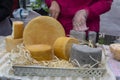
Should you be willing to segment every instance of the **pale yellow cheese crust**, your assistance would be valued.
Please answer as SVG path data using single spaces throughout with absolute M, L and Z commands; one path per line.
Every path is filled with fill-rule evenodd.
M 113 54 L 113 56 L 116 60 L 120 60 L 120 44 L 119 43 L 117 44 L 112 44 L 110 45 L 110 49 Z
M 59 38 L 58 38 L 55 42 L 53 46 L 54 53 L 57 57 L 62 59 L 69 60 L 69 56 L 72 45 L 74 43 L 78 44 L 79 42 L 77 39 L 68 37 L 61 37 Z
M 23 37 L 24 25 L 25 24 L 21 21 L 14 21 L 13 23 L 12 32 L 12 36 L 14 39 L 18 39 Z
M 39 44 L 37 45 L 29 45 L 25 46 L 27 50 L 29 50 L 31 54 L 32 57 L 38 61 L 52 60 L 53 56 L 52 49 L 50 45 Z
M 12 36 L 7 36 L 5 39 L 6 47 L 6 51 L 10 52 L 10 51 L 16 47 L 17 45 L 22 43 L 23 41 L 23 39 L 22 38 L 18 39 L 13 39 Z
M 31 20 L 26 26 L 24 30 L 23 37 L 23 42 L 25 45 L 38 44 L 44 44 L 53 45 L 54 41 L 59 37 L 65 36 L 65 32 L 62 25 L 55 19 L 51 17 L 45 16 L 40 16 L 38 17 L 37 17 Z

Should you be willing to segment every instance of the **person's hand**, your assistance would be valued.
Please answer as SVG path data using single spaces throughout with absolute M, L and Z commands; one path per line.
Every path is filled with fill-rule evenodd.
M 88 30 L 88 27 L 86 25 L 87 11 L 85 10 L 79 10 L 79 12 L 78 10 L 73 18 L 73 29 L 77 31 L 84 31 Z
M 60 12 L 60 8 L 58 3 L 56 1 L 52 1 L 51 5 L 49 9 L 50 16 L 56 19 L 58 18 Z

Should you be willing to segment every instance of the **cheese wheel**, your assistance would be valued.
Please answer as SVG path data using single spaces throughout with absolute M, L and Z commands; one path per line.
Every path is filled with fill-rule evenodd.
M 65 32 L 62 25 L 55 19 L 51 17 L 45 16 L 41 16 L 37 17 L 31 20 L 26 26 L 23 33 L 23 42 L 25 45 L 36 44 L 44 44 L 53 45 L 54 41 L 59 37 L 65 36 Z
M 13 39 L 12 36 L 8 36 L 5 38 L 6 46 L 6 51 L 8 51 L 9 52 L 19 44 L 20 44 L 24 41 L 23 40 L 22 38 L 18 39 Z
M 24 24 L 22 21 L 14 21 L 13 24 L 13 28 L 12 26 L 13 31 L 12 32 L 12 36 L 14 39 L 18 39 L 23 37 Z
M 77 39 L 68 37 L 62 37 L 58 38 L 55 42 L 53 46 L 54 54 L 59 58 L 66 59 L 64 60 L 69 60 L 70 52 L 73 42 L 74 43 L 78 44 L 79 42 Z
M 111 44 L 110 46 L 110 50 L 113 54 L 113 56 L 116 60 L 120 60 L 120 44 L 118 43 L 114 44 Z
M 27 50 L 28 49 L 30 52 L 32 57 L 37 60 L 39 61 L 46 60 L 51 60 L 53 57 L 52 49 L 50 45 L 38 44 L 40 45 L 29 45 L 25 46 Z

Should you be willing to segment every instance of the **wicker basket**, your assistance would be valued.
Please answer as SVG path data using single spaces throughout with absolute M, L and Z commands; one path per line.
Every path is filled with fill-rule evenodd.
M 102 77 L 106 72 L 106 68 L 105 67 L 101 68 L 68 68 L 70 69 L 66 68 L 49 68 L 45 67 L 31 66 L 19 66 L 15 65 L 17 66 L 13 66 L 15 76 L 16 75 L 21 75 L 19 76 L 23 75 L 22 76 L 28 75 L 33 76 L 74 76 L 89 77 Z
M 32 76 L 30 75 L 35 76 L 74 76 L 89 77 L 102 77 L 106 72 L 106 58 L 104 52 L 105 52 L 103 48 L 102 61 L 100 62 L 96 62 L 99 63 L 99 67 L 96 68 L 91 66 L 88 68 L 77 67 L 67 68 L 54 68 L 41 66 L 39 65 L 40 66 L 36 65 L 15 65 L 11 66 L 13 67 L 14 74 L 17 75 L 27 75 Z

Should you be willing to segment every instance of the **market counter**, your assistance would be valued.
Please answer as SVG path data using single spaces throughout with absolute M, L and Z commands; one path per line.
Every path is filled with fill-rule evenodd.
M 116 80 L 115 77 L 116 76 L 120 77 L 118 76 L 120 76 L 120 71 L 118 72 L 117 72 L 118 70 L 117 71 L 118 67 L 116 66 L 115 67 L 115 64 L 112 63 L 115 63 L 116 62 L 116 64 L 116 65 L 119 64 L 119 62 L 117 62 L 114 60 L 113 61 L 111 54 L 110 56 L 110 52 L 107 46 L 105 46 L 106 54 L 107 52 L 110 58 L 108 62 L 106 64 L 107 73 L 102 77 L 100 78 L 93 78 L 95 77 L 89 78 L 74 77 L 52 77 L 48 76 L 44 77 L 36 76 L 18 76 L 14 75 L 12 68 L 10 63 L 9 56 L 10 53 L 6 52 L 5 47 L 5 40 L 4 42 L 5 37 L 1 36 L 0 37 L 0 78 L 1 76 L 0 80 Z M 115 73 L 116 71 L 117 73 Z M 4 79 L 5 78 L 7 79 Z

